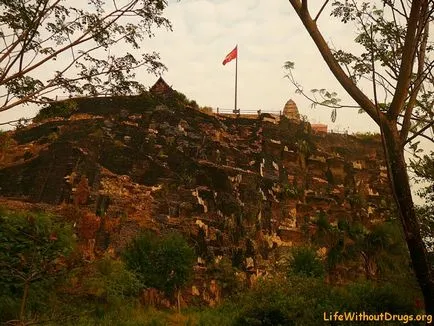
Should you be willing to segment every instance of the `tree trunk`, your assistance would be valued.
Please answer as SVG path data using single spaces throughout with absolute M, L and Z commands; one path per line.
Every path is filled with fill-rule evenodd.
M 425 303 L 425 309 L 427 314 L 434 315 L 434 272 L 429 262 L 426 247 L 420 232 L 420 227 L 416 217 L 409 181 L 406 164 L 398 130 L 393 122 L 385 126 L 384 131 L 387 161 L 389 161 L 391 170 L 389 174 L 392 180 L 392 185 L 396 200 L 398 212 L 403 228 L 405 237 L 410 254 L 413 269 L 423 294 Z
M 23 325 L 24 325 L 25 319 L 25 312 L 26 304 L 28 296 L 29 291 L 30 283 L 29 281 L 26 281 L 24 285 L 23 295 L 22 298 L 20 310 L 20 320 Z
M 179 288 L 177 291 L 177 308 L 179 315 L 181 312 L 181 303 L 180 301 L 181 291 Z

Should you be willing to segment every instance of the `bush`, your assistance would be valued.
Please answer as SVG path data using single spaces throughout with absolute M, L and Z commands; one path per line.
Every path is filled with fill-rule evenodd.
M 198 325 L 233 325 L 237 326 L 256 325 L 283 325 L 287 326 L 334 325 L 338 323 L 331 321 L 324 321 L 324 313 L 337 312 L 363 312 L 370 314 L 386 312 L 398 314 L 416 314 L 412 304 L 413 299 L 408 290 L 398 287 L 394 284 L 383 284 L 363 282 L 350 284 L 345 286 L 337 287 L 326 284 L 322 279 L 293 275 L 284 279 L 278 278 L 271 280 L 265 280 L 256 284 L 252 289 L 237 296 L 214 310 L 205 310 L 198 315 Z M 351 325 L 366 325 L 365 321 L 351 322 Z M 388 322 L 387 325 L 402 325 L 401 322 Z
M 286 280 L 278 279 L 265 281 L 258 284 L 250 291 L 240 297 L 237 301 L 239 302 L 234 309 L 238 312 L 235 320 L 234 325 L 283 325 L 287 326 L 294 325 L 317 325 L 321 324 L 324 311 L 329 311 L 333 306 L 334 299 L 332 289 L 324 284 L 322 280 L 292 275 Z
M 351 284 L 341 289 L 341 298 L 343 298 L 342 305 L 346 311 L 364 311 L 367 313 L 380 313 L 386 311 L 390 313 L 401 314 L 407 314 L 416 313 L 414 305 L 415 293 L 411 293 L 412 291 L 404 286 L 398 288 L 395 284 L 386 283 L 381 285 L 371 282 L 360 282 Z
M 317 255 L 314 249 L 307 247 L 295 247 L 292 251 L 292 256 L 290 260 L 290 272 L 298 275 L 312 277 L 319 277 L 323 276 L 325 271 L 323 264 Z
M 62 101 L 54 102 L 42 108 L 33 120 L 35 122 L 40 122 L 47 119 L 51 118 L 60 117 L 66 118 L 70 116 L 78 110 L 78 105 L 76 101 L 71 99 Z
M 24 212 L 20 213 L 3 210 L 0 215 L 0 321 L 5 321 L 9 319 L 19 319 L 23 321 L 35 312 L 45 308 L 47 298 L 50 294 L 55 282 L 60 276 L 67 266 L 66 258 L 73 250 L 73 238 L 71 226 L 62 222 L 54 217 L 43 213 L 39 214 Z
M 195 260 L 195 256 L 192 248 L 190 248 L 184 238 L 180 235 L 176 233 L 171 233 L 165 236 L 161 237 L 149 232 L 146 232 L 134 239 L 128 246 L 124 254 L 124 258 L 129 269 L 135 273 L 144 286 L 158 289 L 164 292 L 168 295 L 172 295 L 188 282 L 192 274 L 192 268 Z
M 83 280 L 83 287 L 86 293 L 94 295 L 102 301 L 110 303 L 115 303 L 137 295 L 142 287 L 142 285 L 134 273 L 126 269 L 123 262 L 118 260 L 114 260 L 108 257 L 104 257 L 104 258 L 92 264 L 88 271 L 91 275 Z

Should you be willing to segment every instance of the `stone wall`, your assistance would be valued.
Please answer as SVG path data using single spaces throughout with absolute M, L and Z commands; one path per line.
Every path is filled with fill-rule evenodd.
M 315 220 L 322 214 L 332 225 L 344 220 L 360 222 L 368 227 L 389 217 L 391 198 L 379 138 L 374 136 L 362 138 L 350 135 L 312 133 L 309 123 L 263 114 L 257 119 L 232 118 L 206 114 L 190 108 L 172 108 L 161 104 L 153 107 L 144 104 L 141 111 L 139 99 L 135 99 L 133 111 L 125 104 L 117 110 L 109 104 L 119 104 L 121 100 L 112 101 L 103 98 L 108 113 L 104 114 L 103 104 L 96 104 L 97 112 L 93 113 L 90 105 L 84 105 L 85 114 L 78 109 L 71 117 L 42 122 L 9 134 L 15 147 L 3 155 L 0 164 L 0 190 L 2 196 L 55 205 L 74 202 L 80 180 L 86 179 L 89 191 L 88 198 L 80 201 L 80 209 L 98 214 L 102 221 L 95 250 L 117 252 L 122 249 L 126 241 L 142 228 L 151 228 L 161 232 L 175 228 L 184 233 L 195 247 L 198 257 L 198 267 L 204 268 L 223 257 L 230 259 L 233 266 L 252 274 L 267 270 L 271 260 L 276 260 L 281 248 L 303 243 L 311 232 L 315 232 Z

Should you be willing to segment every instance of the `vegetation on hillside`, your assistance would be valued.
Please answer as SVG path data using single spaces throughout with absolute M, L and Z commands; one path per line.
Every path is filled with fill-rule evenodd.
M 0 309 L 0 322 L 18 325 L 26 325 L 34 322 L 49 325 L 116 325 L 301 325 L 333 324 L 324 320 L 324 313 L 339 311 L 363 311 L 374 314 L 385 312 L 397 314 L 414 314 L 422 312 L 421 297 L 406 260 L 395 257 L 395 243 L 403 243 L 402 235 L 393 231 L 393 227 L 379 227 L 369 231 L 341 223 L 336 228 L 320 218 L 317 222 L 319 230 L 309 241 L 311 246 L 295 248 L 289 253 L 287 264 L 275 267 L 275 272 L 252 282 L 249 288 L 241 287 L 242 280 L 236 278 L 237 269 L 226 260 L 209 267 L 222 289 L 229 284 L 233 291 L 227 291 L 224 299 L 216 308 L 204 307 L 201 302 L 180 296 L 193 277 L 194 250 L 182 236 L 174 232 L 161 236 L 149 232 L 141 233 L 129 243 L 120 257 L 104 254 L 89 262 L 84 259 L 79 246 L 75 246 L 74 233 L 79 234 L 63 217 L 25 211 L 21 212 L 2 209 L 0 213 L 0 268 L 1 278 Z M 359 262 L 368 254 L 377 273 L 368 276 L 362 272 L 356 278 L 346 277 L 343 268 L 354 262 Z M 335 241 L 334 249 L 324 253 L 319 249 L 328 241 Z M 173 309 L 182 303 L 186 307 L 178 315 Z M 397 267 L 400 273 L 393 277 Z M 156 295 L 150 301 L 149 293 Z M 380 269 L 379 262 L 385 264 Z

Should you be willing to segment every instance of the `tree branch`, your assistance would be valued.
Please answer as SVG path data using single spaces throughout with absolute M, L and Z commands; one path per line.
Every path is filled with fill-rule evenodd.
M 426 48 L 429 31 L 429 23 L 421 27 L 425 31 L 423 35 L 418 54 L 418 67 L 417 76 L 408 102 L 406 107 L 404 116 L 403 125 L 400 132 L 401 142 L 404 144 L 407 138 L 408 134 L 411 124 L 411 116 L 415 105 L 417 101 L 417 97 L 422 84 L 423 79 L 425 78 L 423 73 L 426 53 Z
M 372 102 L 354 83 L 346 74 L 338 63 L 317 27 L 315 23 L 307 13 L 303 9 L 299 0 L 288 0 L 300 18 L 320 52 L 323 58 L 331 71 L 343 87 L 348 93 L 369 115 L 378 125 L 383 118 L 383 115 L 378 116 L 375 106 Z
M 403 52 L 401 62 L 400 71 L 396 87 L 396 90 L 388 114 L 388 119 L 395 120 L 398 116 L 399 112 L 401 111 L 406 99 L 411 81 L 411 77 L 416 48 L 417 40 L 416 34 L 417 34 L 419 18 L 421 10 L 422 4 L 421 5 L 422 0 L 414 0 L 412 2 L 410 14 L 408 22 L 406 35 L 404 43 Z
M 433 142 L 434 142 L 434 139 L 431 138 L 423 134 L 424 132 L 433 126 L 434 126 L 434 122 L 432 121 L 417 131 L 416 132 L 411 130 L 409 130 L 413 135 L 409 137 L 405 140 L 404 145 L 408 144 L 409 143 L 419 136 L 421 136 Z
M 316 23 L 319 17 L 325 8 L 329 1 L 330 0 L 326 0 L 315 17 L 314 20 L 315 24 Z

